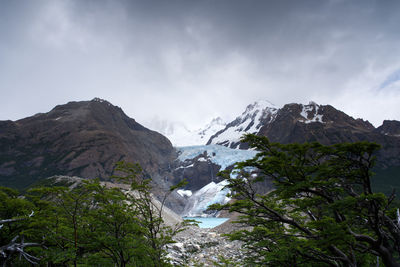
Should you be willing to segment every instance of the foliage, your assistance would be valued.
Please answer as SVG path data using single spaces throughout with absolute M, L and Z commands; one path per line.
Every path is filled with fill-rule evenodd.
M 132 193 L 128 194 L 129 198 L 128 200 L 131 204 L 140 219 L 139 223 L 143 230 L 143 234 L 146 240 L 147 245 L 152 249 L 147 250 L 147 255 L 151 257 L 154 266 L 162 266 L 162 263 L 166 261 L 166 251 L 165 249 L 166 245 L 174 242 L 172 238 L 174 236 L 184 228 L 189 223 L 185 222 L 174 226 L 174 227 L 166 225 L 163 220 L 162 215 L 166 199 L 172 191 L 185 185 L 187 181 L 183 181 L 171 187 L 160 202 L 154 201 L 155 197 L 151 193 L 150 180 L 136 174 L 141 173 L 141 168 L 136 164 L 121 162 L 117 163 L 116 170 L 122 173 L 122 175 L 112 176 L 119 181 L 124 181 L 130 183 Z
M 234 201 L 225 205 L 214 205 L 210 209 L 224 209 L 241 214 L 239 222 L 248 227 L 230 234 L 231 239 L 244 241 L 248 254 L 246 259 L 249 265 L 288 266 L 369 266 L 375 264 L 378 259 L 387 266 L 399 266 L 400 240 L 400 225 L 397 221 L 395 212 L 397 208 L 393 203 L 394 195 L 388 198 L 382 193 L 374 193 L 371 188 L 372 170 L 375 160 L 374 154 L 378 149 L 379 145 L 364 142 L 326 146 L 317 143 L 295 144 L 284 144 L 270 143 L 267 138 L 248 134 L 243 140 L 259 152 L 255 158 L 238 164 L 232 173 L 225 173 Z M 265 194 L 260 194 L 257 184 L 268 179 L 273 181 L 275 189 Z
M 172 237 L 181 230 L 184 224 L 179 224 L 174 227 L 168 226 L 164 223 L 162 216 L 166 195 L 162 202 L 155 201 L 151 193 L 150 180 L 145 178 L 139 165 L 119 162 L 115 170 L 121 175 L 112 177 L 125 185 L 117 185 L 109 183 L 102 183 L 98 180 L 83 180 L 79 183 L 72 183 L 70 187 L 64 186 L 40 187 L 29 190 L 25 197 L 21 198 L 17 191 L 5 188 L 1 188 L 0 218 L 9 218 L 16 219 L 34 211 L 34 216 L 17 224 L 6 224 L 0 231 L 1 245 L 10 242 L 11 235 L 23 233 L 28 239 L 39 243 L 44 246 L 31 248 L 30 252 L 34 255 L 40 255 L 41 263 L 53 266 L 170 266 L 166 257 L 166 245 L 173 242 Z M 9 261 L 14 266 L 18 261 L 14 258 Z
M 30 202 L 23 198 L 19 197 L 18 191 L 4 187 L 0 187 L 0 263 L 3 267 L 12 262 L 14 266 L 20 266 L 25 263 L 22 259 L 26 260 L 31 263 L 37 263 L 40 259 L 32 255 L 24 249 L 41 245 L 38 243 L 25 242 L 24 230 L 29 229 L 28 219 L 35 213 L 33 212 L 34 206 Z
M 27 228 L 27 224 L 26 220 L 23 220 L 24 217 L 30 214 L 33 209 L 33 205 L 28 201 L 24 199 L 19 197 L 19 192 L 13 189 L 4 187 L 0 187 L 0 220 L 10 219 L 14 219 L 16 221 L 12 223 L 4 223 L 1 228 L 0 235 L 0 244 L 8 244 L 14 237 L 20 233 L 22 229 Z

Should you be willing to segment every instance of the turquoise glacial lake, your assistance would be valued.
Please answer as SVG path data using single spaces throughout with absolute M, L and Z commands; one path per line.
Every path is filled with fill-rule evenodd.
M 229 219 L 230 218 L 224 218 L 206 217 L 183 217 L 183 219 L 188 219 L 195 220 L 200 223 L 197 225 L 201 228 L 213 228 L 223 223 Z

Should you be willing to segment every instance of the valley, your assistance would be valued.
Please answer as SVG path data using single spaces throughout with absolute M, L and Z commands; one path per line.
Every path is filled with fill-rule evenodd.
M 279 108 L 266 101 L 259 101 L 248 106 L 245 111 L 234 120 L 225 124 L 219 119 L 215 119 L 203 129 L 196 131 L 186 131 L 186 137 L 182 137 L 182 130 L 168 132 L 172 141 L 159 133 L 146 128 L 127 116 L 121 109 L 104 100 L 96 98 L 90 101 L 72 102 L 58 106 L 47 113 L 38 114 L 18 121 L 0 121 L 0 185 L 24 189 L 43 183 L 50 176 L 79 177 L 85 179 L 99 178 L 106 183 L 114 183 L 112 176 L 116 174 L 115 163 L 119 161 L 136 162 L 141 165 L 145 177 L 151 178 L 152 192 L 155 201 L 162 200 L 172 186 L 185 179 L 187 184 L 171 193 L 164 203 L 172 217 L 233 217 L 226 212 L 208 211 L 208 206 L 214 204 L 228 204 L 231 200 L 229 193 L 227 177 L 219 176 L 219 172 L 232 170 L 237 162 L 241 162 L 254 158 L 258 152 L 240 141 L 243 135 L 250 134 L 268 137 L 270 141 L 284 144 L 293 143 L 319 142 L 325 145 L 348 142 L 370 141 L 382 145 L 377 155 L 376 176 L 373 182 L 374 187 L 388 194 L 394 189 L 400 189 L 398 179 L 400 164 L 400 121 L 384 121 L 383 125 L 377 128 L 365 120 L 353 118 L 329 105 L 319 105 L 313 102 L 306 105 L 298 104 L 288 104 Z M 240 249 L 242 245 L 239 241 L 231 242 L 221 235 L 233 230 L 231 220 L 213 229 L 203 229 L 191 226 L 176 236 L 175 243 L 167 246 L 169 255 L 175 264 L 211 266 L 220 260 L 218 255 L 234 261 L 242 257 Z M 272 181 L 266 180 L 259 184 L 258 192 L 267 192 L 274 188 Z M 258 174 L 255 169 L 249 169 L 248 174 L 256 178 Z

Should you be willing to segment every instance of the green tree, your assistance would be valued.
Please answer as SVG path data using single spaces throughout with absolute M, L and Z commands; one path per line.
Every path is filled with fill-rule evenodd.
M 248 254 L 246 260 L 249 265 L 270 266 L 371 266 L 379 261 L 386 266 L 399 266 L 400 240 L 400 226 L 393 201 L 394 196 L 388 197 L 381 193 L 374 193 L 371 187 L 372 171 L 375 160 L 374 153 L 379 149 L 378 145 L 366 142 L 325 146 L 317 143 L 295 144 L 284 144 L 272 143 L 266 138 L 248 134 L 243 140 L 259 152 L 253 159 L 238 164 L 231 174 L 225 173 L 234 201 L 225 205 L 214 205 L 210 209 L 224 209 L 242 214 L 238 221 L 247 227 L 230 234 L 231 239 L 244 241 Z M 266 180 L 273 181 L 274 189 L 267 193 L 260 193 L 258 184 Z
M 147 243 L 145 236 L 145 230 L 142 226 L 141 220 L 134 204 L 131 200 L 130 196 L 119 188 L 110 188 L 97 181 L 86 184 L 90 189 L 95 207 L 91 208 L 87 216 L 87 221 L 89 228 L 86 237 L 90 245 L 88 248 L 91 252 L 86 261 L 91 265 L 97 264 L 103 266 L 107 265 L 124 267 L 125 266 L 152 266 L 151 257 L 149 256 L 152 251 L 151 247 Z
M 25 242 L 25 232 L 29 227 L 30 217 L 34 216 L 34 210 L 35 208 L 33 204 L 20 196 L 19 192 L 13 189 L 4 187 L 0 187 L 0 262 L 1 266 L 13 265 L 14 266 L 23 266 L 28 262 L 33 264 L 38 262 L 40 259 L 31 254 L 29 250 L 32 247 L 40 246 L 40 243 Z
M 164 223 L 163 216 L 164 203 L 169 193 L 176 189 L 179 185 L 172 188 L 161 201 L 157 201 L 151 193 L 150 179 L 146 178 L 138 164 L 119 162 L 116 167 L 116 171 L 119 175 L 111 177 L 120 184 L 101 182 L 97 180 L 83 180 L 72 185 L 61 186 L 39 187 L 30 190 L 27 199 L 31 200 L 35 205 L 37 212 L 31 223 L 32 228 L 27 232 L 32 240 L 41 240 L 48 249 L 41 251 L 43 261 L 50 265 L 65 266 L 76 265 L 83 266 L 169 266 L 166 256 L 166 245 L 173 242 L 173 236 L 183 228 L 185 224 L 178 224 L 174 226 L 169 226 Z
M 77 266 L 89 246 L 88 241 L 86 237 L 89 225 L 87 219 L 87 215 L 93 203 L 90 198 L 90 191 L 84 183 L 73 188 L 65 186 L 45 187 L 35 188 L 29 191 L 28 198 L 34 203 L 37 208 L 37 214 L 33 219 L 31 224 L 32 228 L 28 233 L 31 238 L 42 239 L 47 249 L 43 250 L 42 253 L 46 262 L 63 266 Z
M 187 181 L 182 181 L 176 185 L 171 187 L 169 191 L 164 196 L 159 202 L 151 192 L 151 179 L 144 176 L 141 167 L 137 164 L 122 162 L 117 163 L 116 170 L 120 174 L 112 177 L 118 181 L 130 184 L 130 192 L 127 194 L 129 202 L 137 214 L 139 219 L 139 223 L 142 228 L 146 243 L 151 249 L 147 251 L 152 260 L 152 265 L 147 266 L 163 266 L 167 263 L 166 256 L 167 253 L 166 248 L 166 244 L 174 243 L 173 238 L 177 233 L 183 230 L 186 225 L 192 222 L 183 222 L 173 226 L 165 224 L 163 217 L 163 212 L 165 208 L 165 203 L 170 193 L 176 189 L 183 186 Z

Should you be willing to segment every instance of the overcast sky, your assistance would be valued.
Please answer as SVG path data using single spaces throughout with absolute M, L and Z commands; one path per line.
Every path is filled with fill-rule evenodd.
M 157 121 L 180 121 L 192 128 L 200 127 L 218 115 L 229 121 L 240 114 L 248 104 L 260 99 L 268 100 L 278 106 L 293 102 L 306 103 L 312 100 L 320 104 L 330 104 L 354 117 L 367 119 L 378 127 L 384 119 L 400 119 L 400 1 L 380 0 L 347 1 L 343 0 L 259 0 L 212 0 L 208 1 L 172 0 L 149 1 L 111 0 L 40 0 L 34 1 L 0 0 L 0 120 L 14 120 L 51 110 L 55 105 L 78 100 L 89 100 L 95 97 L 103 98 L 120 107 L 130 116 L 146 126 L 155 127 Z

